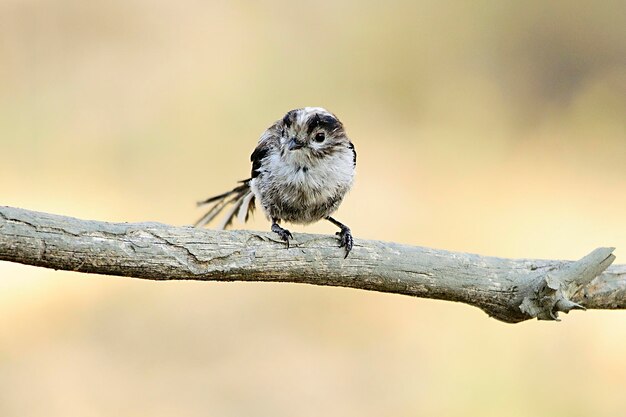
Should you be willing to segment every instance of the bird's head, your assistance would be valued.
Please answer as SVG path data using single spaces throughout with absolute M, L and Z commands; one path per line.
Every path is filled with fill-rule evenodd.
M 311 159 L 324 157 L 345 149 L 350 142 L 346 135 L 343 125 L 331 112 L 319 107 L 306 107 L 289 111 L 278 124 L 281 135 L 280 141 L 282 150 L 285 157 L 299 159 L 304 158 Z

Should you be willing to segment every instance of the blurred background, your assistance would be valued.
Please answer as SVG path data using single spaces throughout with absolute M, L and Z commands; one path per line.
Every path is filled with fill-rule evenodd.
M 250 173 L 249 157 L 262 131 L 291 108 L 323 105 L 341 118 L 359 153 L 357 182 L 336 215 L 359 237 L 497 256 L 577 259 L 599 246 L 616 246 L 617 263 L 626 263 L 626 8 L 623 1 L 527 1 L 523 2 L 371 1 L 259 2 L 114 0 L 106 2 L 23 0 L 0 0 L 0 204 L 79 217 L 117 222 L 156 221 L 177 225 L 192 224 L 201 214 L 194 201 L 227 190 Z M 531 321 L 515 325 L 503 324 L 466 305 L 345 289 L 282 284 L 158 282 L 53 271 L 0 262 L 0 416 L 321 416 L 623 416 L 626 409 L 626 311 L 572 312 L 559 323 Z M 324 222 L 308 227 L 289 227 L 294 232 L 335 233 L 335 227 Z M 259 212 L 247 228 L 269 230 L 268 223 Z

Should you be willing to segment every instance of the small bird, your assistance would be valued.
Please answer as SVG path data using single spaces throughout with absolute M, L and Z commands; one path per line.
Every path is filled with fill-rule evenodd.
M 350 228 L 331 217 L 353 184 L 356 164 L 356 152 L 354 146 L 347 136 L 343 125 L 334 114 L 320 107 L 307 107 L 288 111 L 283 118 L 277 121 L 264 132 L 250 158 L 252 163 L 251 177 L 242 181 L 240 185 L 225 193 L 200 201 L 198 205 L 213 204 L 209 211 L 194 224 L 200 228 L 212 220 L 227 207 L 229 208 L 218 228 L 223 229 L 230 225 L 236 216 L 241 222 L 247 221 L 258 200 L 267 218 L 272 222 L 271 229 L 289 246 L 289 239 L 293 239 L 292 233 L 280 226 L 281 221 L 299 224 L 309 224 L 324 218 L 340 228 L 338 234 L 341 247 L 345 248 L 345 259 L 353 248 L 353 239 Z

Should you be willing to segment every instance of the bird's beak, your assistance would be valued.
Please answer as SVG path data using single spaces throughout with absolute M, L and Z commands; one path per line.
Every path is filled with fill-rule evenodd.
M 305 145 L 297 140 L 296 138 L 292 138 L 289 142 L 288 144 L 288 148 L 290 151 L 302 148 Z

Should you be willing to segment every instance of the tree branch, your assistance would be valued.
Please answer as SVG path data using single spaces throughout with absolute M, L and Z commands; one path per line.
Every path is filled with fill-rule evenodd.
M 345 259 L 334 237 L 317 235 L 297 234 L 295 243 L 288 249 L 270 233 L 243 231 L 218 231 L 151 223 L 110 223 L 84 220 L 8 207 L 0 207 L 0 260 L 57 269 L 158 280 L 183 279 L 223 281 L 266 281 L 304 283 L 348 287 L 461 302 L 478 307 L 494 318 L 511 323 L 533 318 L 555 320 L 559 311 L 566 312 L 576 308 L 611 309 L 626 309 L 626 264 L 608 268 L 613 261 L 612 248 L 598 248 L 577 262 L 552 260 L 506 259 L 358 239 L 349 257 Z

